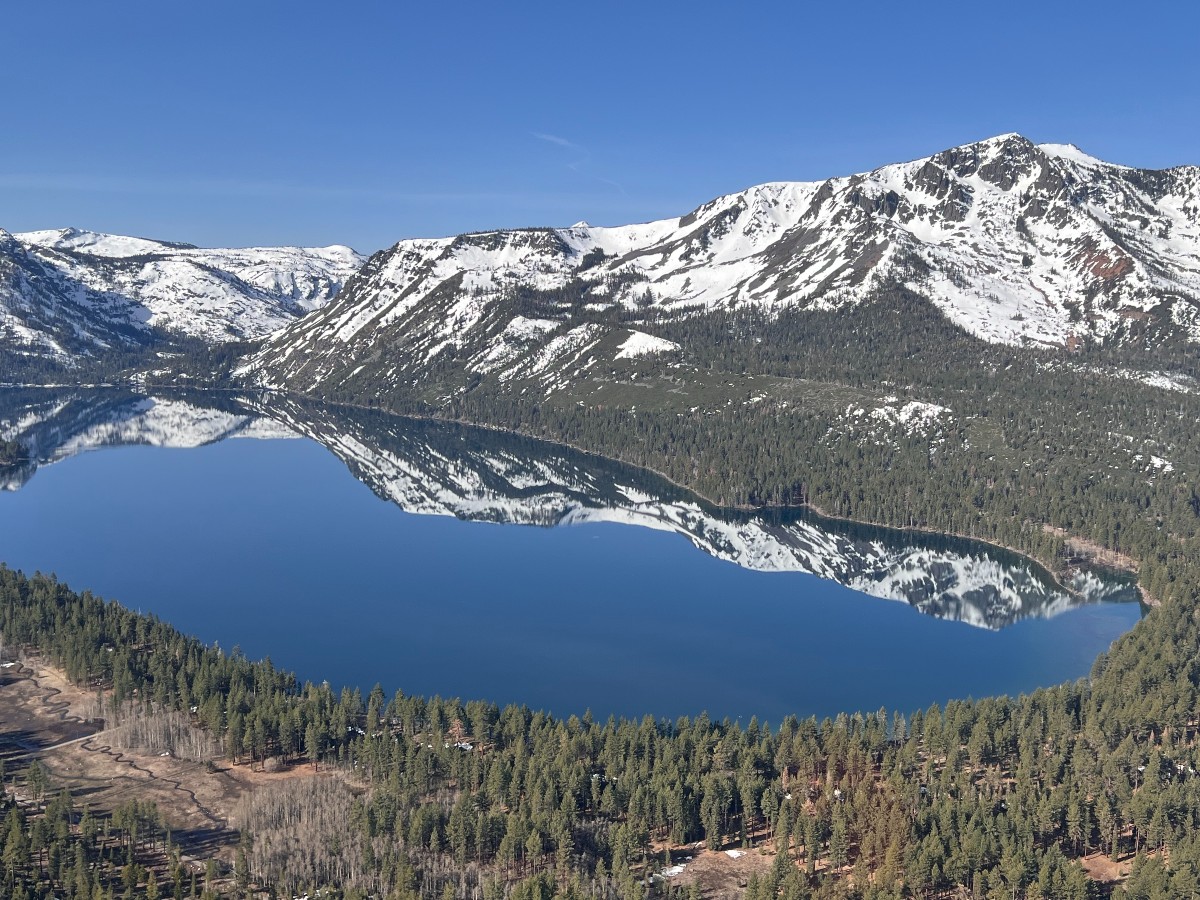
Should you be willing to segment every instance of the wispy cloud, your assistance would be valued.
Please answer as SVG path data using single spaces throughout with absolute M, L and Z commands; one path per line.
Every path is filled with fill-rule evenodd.
M 540 140 L 570 149 L 586 152 L 583 148 L 571 141 L 562 137 L 548 133 L 536 132 L 531 132 L 532 136 Z
M 586 178 L 611 186 L 624 195 L 626 192 L 622 185 L 610 179 L 599 176 L 585 170 L 592 158 L 591 152 L 585 147 L 570 140 L 560 136 L 544 132 L 530 132 L 531 136 L 537 139 L 572 151 L 576 154 L 581 154 L 580 158 L 565 163 L 566 168 Z

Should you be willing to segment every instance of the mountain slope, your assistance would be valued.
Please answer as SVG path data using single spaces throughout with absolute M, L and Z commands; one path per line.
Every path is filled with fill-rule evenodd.
M 216 342 L 260 339 L 329 301 L 362 262 L 362 257 L 347 247 L 295 248 L 201 249 L 192 246 L 69 229 L 0 235 L 0 347 L 20 353 L 45 356 L 68 363 L 80 355 L 93 355 L 111 349 L 149 344 L 166 332 Z
M 649 346 L 630 332 L 716 310 L 840 310 L 872 302 L 899 288 L 924 298 L 956 325 L 991 343 L 1070 348 L 1084 342 L 1124 342 L 1135 336 L 1200 342 L 1200 170 L 1193 166 L 1153 172 L 1104 163 L 1068 145 L 1035 145 L 1019 135 L 1006 135 L 871 172 L 817 183 L 770 183 L 715 199 L 681 218 L 640 225 L 491 232 L 402 242 L 372 258 L 336 302 L 279 333 L 247 368 L 260 383 L 334 392 L 351 379 L 368 376 L 386 388 L 415 382 L 439 367 L 515 381 L 545 373 L 545 383 L 613 362 L 627 340 Z

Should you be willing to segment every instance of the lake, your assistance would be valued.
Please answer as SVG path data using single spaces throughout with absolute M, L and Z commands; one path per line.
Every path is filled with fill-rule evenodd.
M 718 510 L 650 474 L 553 445 L 479 429 L 434 424 L 277 398 L 10 390 L 0 392 L 0 437 L 25 444 L 31 461 L 0 476 L 0 559 L 15 569 L 53 571 L 64 581 L 161 617 L 189 634 L 331 684 L 520 703 L 562 714 L 674 717 L 701 713 L 747 721 L 885 708 L 907 712 L 952 698 L 1022 692 L 1085 675 L 1098 653 L 1135 624 L 1141 612 L 1132 582 L 1110 573 L 1080 572 L 1066 591 L 1036 565 L 1009 552 L 967 541 L 847 525 L 792 511 L 756 514 Z

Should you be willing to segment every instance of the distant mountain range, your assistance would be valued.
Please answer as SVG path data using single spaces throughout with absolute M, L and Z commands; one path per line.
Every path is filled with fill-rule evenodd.
M 654 335 L 654 323 L 729 309 L 836 310 L 877 302 L 899 287 L 923 298 L 968 333 L 992 342 L 1053 348 L 1141 339 L 1200 342 L 1200 169 L 1192 165 L 1153 172 L 1102 162 L 1069 145 L 1041 144 L 1010 134 L 861 174 L 815 182 L 766 184 L 717 198 L 678 218 L 618 227 L 536 228 L 404 241 L 366 260 L 348 247 L 203 250 L 187 245 L 74 230 L 0 234 L 0 349 L 68 362 L 113 348 L 151 346 L 180 334 L 214 342 L 270 339 L 242 370 L 258 384 L 331 391 L 354 377 L 399 384 L 449 360 L 465 373 L 505 380 L 540 379 L 547 383 L 619 359 L 674 352 L 674 343 Z
M 821 182 L 766 184 L 718 198 L 677 219 L 627 226 L 496 231 L 429 240 L 406 240 L 372 257 L 333 302 L 279 331 L 243 370 L 260 384 L 331 394 L 366 378 L 385 391 L 418 381 L 429 371 L 451 365 L 469 376 L 516 382 L 539 380 L 546 387 L 639 354 L 671 354 L 678 347 L 654 334 L 656 324 L 730 310 L 840 310 L 885 301 L 891 291 L 905 290 L 933 305 L 951 322 L 987 342 L 1065 349 L 1104 342 L 1200 341 L 1200 169 L 1141 170 L 1102 162 L 1069 145 L 1036 145 L 1015 133 L 955 148 L 924 159 Z
M 0 439 L 17 441 L 30 451 L 29 462 L 0 474 L 4 489 L 19 490 L 39 468 L 89 450 L 136 443 L 164 447 L 194 447 L 232 438 L 308 437 L 326 447 L 379 496 L 414 514 L 453 516 L 464 520 L 544 526 L 608 522 L 676 532 L 712 556 L 758 571 L 811 573 L 877 597 L 906 602 L 931 615 L 994 630 L 1026 618 L 1052 616 L 1086 602 L 1137 601 L 1137 589 L 1127 582 L 1076 571 L 1068 593 L 1028 560 L 978 543 L 824 521 L 816 518 L 721 511 L 644 472 L 555 446 L 515 436 L 274 398 L 222 399 L 218 407 L 204 405 L 212 399 L 137 395 L 119 391 L 49 392 L 5 392 L 0 405 Z
M 201 249 L 187 245 L 68 229 L 11 234 L 0 230 L 0 349 L 70 364 L 115 349 L 127 349 L 164 343 L 174 334 L 215 342 L 260 340 L 331 299 L 365 259 L 348 247 L 304 248 Z

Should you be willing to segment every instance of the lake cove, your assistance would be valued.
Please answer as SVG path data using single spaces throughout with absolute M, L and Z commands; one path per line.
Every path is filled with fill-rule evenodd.
M 977 543 L 838 523 L 789 511 L 749 514 L 719 510 L 645 472 L 552 445 L 493 432 L 259 397 L 142 396 L 119 392 L 4 391 L 0 397 L 0 438 L 21 442 L 29 459 L 0 473 L 0 559 L 15 568 L 55 572 L 64 581 L 158 616 L 200 638 L 331 684 L 522 703 L 561 714 L 693 716 L 767 719 L 880 709 L 908 711 L 957 697 L 1011 694 L 1085 676 L 1096 656 L 1140 617 L 1136 591 L 1128 578 L 1081 571 L 1065 589 L 1025 558 Z

